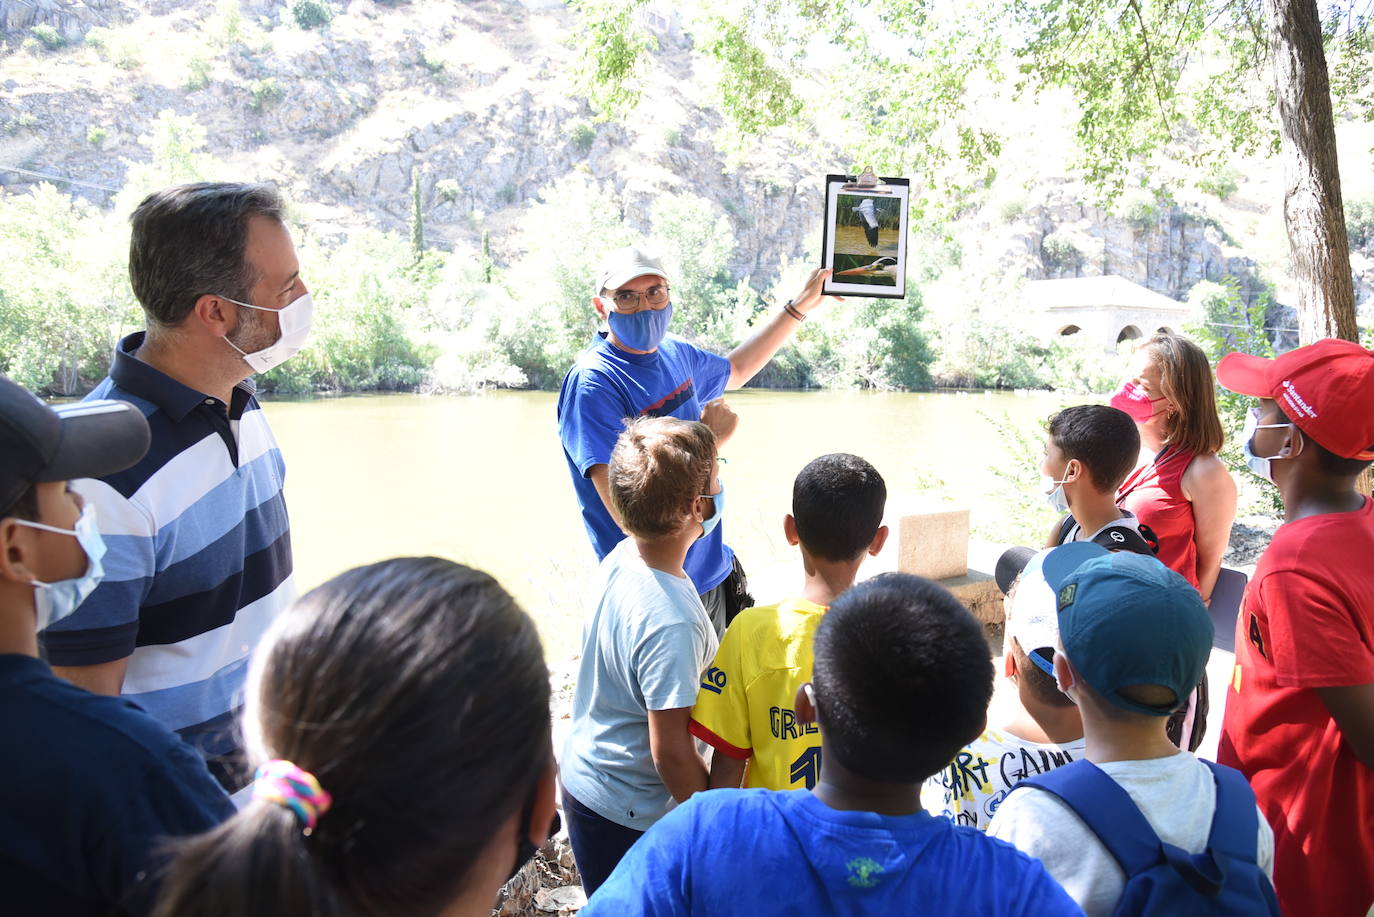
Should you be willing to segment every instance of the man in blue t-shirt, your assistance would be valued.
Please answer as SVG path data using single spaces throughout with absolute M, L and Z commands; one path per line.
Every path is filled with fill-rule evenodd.
M 812 790 L 721 789 L 696 794 L 661 819 L 631 848 L 581 912 L 584 917 L 787 914 L 868 915 L 909 914 L 1078 915 L 1083 913 L 1037 861 L 1003 842 L 923 811 L 920 801 L 921 784 L 982 730 L 993 686 L 993 668 L 981 625 L 938 584 L 904 574 L 885 574 L 849 589 L 834 603 L 817 630 L 812 681 L 799 689 L 794 702 L 796 721 L 821 725 L 820 777 Z
M 560 437 L 585 525 L 599 560 L 626 536 L 609 509 L 607 474 L 609 457 L 626 419 L 638 416 L 669 416 L 707 423 L 721 445 L 730 437 L 738 420 L 720 398 L 725 391 L 740 388 L 755 376 L 822 299 L 821 288 L 830 271 L 815 269 L 801 292 L 725 358 L 705 351 L 666 331 L 672 315 L 669 280 L 659 258 L 633 245 L 609 254 L 598 272 L 592 304 L 599 318 L 610 326 L 580 356 L 562 383 L 557 410 Z M 698 591 L 718 635 L 737 611 L 752 604 L 742 570 L 717 526 L 688 552 L 685 569 Z
M 70 615 L 101 579 L 107 559 L 92 507 L 67 485 L 70 478 L 113 474 L 137 462 L 149 448 L 149 426 L 138 408 L 124 401 L 88 401 L 50 409 L 16 384 L 0 376 L 0 731 L 6 742 L 0 761 L 0 882 L 6 915 L 138 915 L 150 911 L 159 874 L 160 849 L 170 838 L 207 831 L 234 813 L 232 804 L 197 753 L 157 721 L 127 700 L 92 694 L 55 675 L 39 653 L 38 631 Z

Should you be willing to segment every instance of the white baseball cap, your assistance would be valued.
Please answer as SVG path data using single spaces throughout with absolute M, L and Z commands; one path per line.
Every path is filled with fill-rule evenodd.
M 598 296 L 602 290 L 616 290 L 623 284 L 637 277 L 645 275 L 655 275 L 667 279 L 667 274 L 660 259 L 657 254 L 636 246 L 629 246 L 612 252 L 605 257 L 597 273 L 595 292 Z
M 1011 548 L 998 561 L 998 583 L 1011 597 L 1007 611 L 1007 630 L 1034 664 L 1051 675 L 1054 648 L 1058 640 L 1058 601 L 1055 591 L 1046 580 L 1043 571 L 1044 559 L 1052 549 L 1046 549 L 1033 553 L 1025 548 Z M 1019 565 L 1020 569 L 1004 587 L 1002 582 L 1007 571 Z

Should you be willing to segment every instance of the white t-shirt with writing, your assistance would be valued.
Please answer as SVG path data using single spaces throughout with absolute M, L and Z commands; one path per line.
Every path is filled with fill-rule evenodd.
M 1085 747 L 1084 738 L 1062 744 L 1041 744 L 1021 739 L 1005 730 L 988 729 L 958 753 L 950 764 L 926 780 L 922 788 L 922 806 L 933 815 L 944 815 L 959 824 L 985 830 L 993 815 L 1014 786 L 1026 778 L 1049 771 L 1084 757 Z
M 1052 794 L 1028 785 L 1007 796 L 986 833 L 1011 843 L 1024 852 L 1038 859 L 1090 917 L 1105 917 L 1113 912 L 1125 888 L 1125 873 L 1098 838 L 1070 808 Z M 1206 848 L 1216 804 L 1216 784 L 1211 770 L 1189 752 L 1181 752 L 1164 758 L 1109 762 L 1097 766 L 1123 787 L 1162 840 L 1195 854 Z M 1273 880 L 1273 831 L 1259 812 L 1257 862 Z

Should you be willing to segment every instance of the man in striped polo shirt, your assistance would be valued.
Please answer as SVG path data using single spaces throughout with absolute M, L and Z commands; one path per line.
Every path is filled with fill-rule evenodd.
M 311 306 L 276 190 L 262 185 L 208 183 L 175 186 L 146 197 L 131 217 L 130 279 L 145 313 L 147 329 L 120 341 L 109 375 L 88 397 L 130 401 L 143 412 L 151 430 L 151 446 L 145 458 L 125 471 L 74 485 L 95 508 L 107 549 L 104 580 L 76 612 L 43 633 L 48 657 L 57 673 L 94 692 L 129 697 L 200 751 L 218 780 L 232 793 L 246 785 L 237 723 L 248 656 L 273 618 L 295 597 L 288 518 L 283 496 L 284 464 L 248 376 L 269 370 L 299 349 L 309 331 Z

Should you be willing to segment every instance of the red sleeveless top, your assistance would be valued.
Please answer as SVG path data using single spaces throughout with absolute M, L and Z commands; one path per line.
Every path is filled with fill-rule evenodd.
M 1194 539 L 1195 525 L 1192 503 L 1184 496 L 1181 479 L 1195 455 L 1166 446 L 1153 460 L 1132 472 L 1117 490 L 1116 505 L 1135 514 L 1139 521 L 1153 529 L 1159 540 L 1158 559 L 1168 567 L 1185 577 L 1194 587 L 1198 586 L 1196 543 Z

